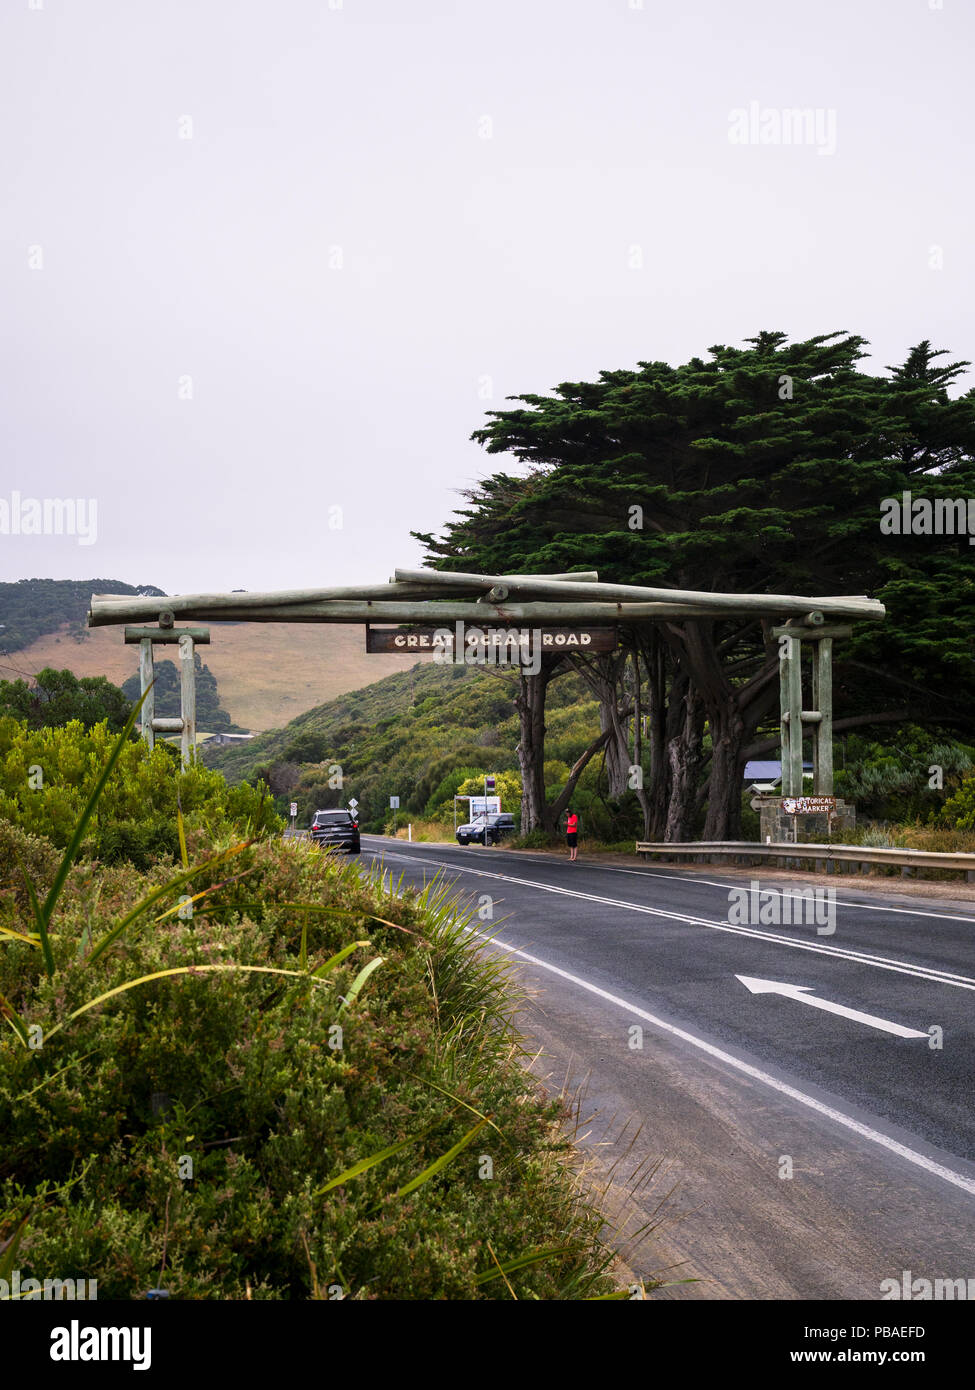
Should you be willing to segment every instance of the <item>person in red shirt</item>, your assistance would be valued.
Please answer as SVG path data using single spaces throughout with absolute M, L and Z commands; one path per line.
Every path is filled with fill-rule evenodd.
M 577 851 L 579 818 L 576 812 L 570 808 L 567 820 L 567 842 L 570 852 L 569 856 L 570 862 L 574 862 L 577 858 Z

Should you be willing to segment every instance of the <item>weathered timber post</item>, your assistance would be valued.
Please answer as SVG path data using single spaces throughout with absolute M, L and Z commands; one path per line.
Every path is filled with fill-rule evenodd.
M 154 674 L 152 644 L 152 638 L 146 637 L 140 640 L 140 688 L 143 699 L 140 715 L 141 719 L 141 735 L 150 751 L 154 748 L 153 720 L 154 716 L 154 693 L 153 684 Z
M 196 751 L 195 659 L 194 639 L 190 634 L 184 633 L 179 638 L 182 731 L 181 732 L 181 759 L 184 770 L 195 759 Z
M 817 638 L 814 644 L 812 675 L 812 693 L 814 709 L 820 713 L 820 719 L 814 730 L 813 751 L 814 795 L 828 796 L 833 794 L 832 705 L 832 637 Z
M 210 643 L 210 630 L 204 627 L 182 628 L 161 625 L 160 627 L 125 627 L 124 633 L 125 644 L 138 644 L 140 648 L 140 686 L 143 694 L 148 691 L 142 707 L 141 733 L 151 750 L 154 746 L 155 733 L 181 733 L 181 764 L 185 769 L 195 757 L 196 741 L 195 668 L 195 645 Z M 166 645 L 178 644 L 180 661 L 181 713 L 179 719 L 156 717 L 154 693 L 152 686 L 154 676 L 153 647 L 157 642 Z
M 798 633 L 792 629 L 779 629 L 775 631 L 780 641 L 779 671 L 780 675 L 781 747 L 781 765 L 782 793 L 786 796 L 800 796 L 802 792 L 802 732 L 801 643 Z

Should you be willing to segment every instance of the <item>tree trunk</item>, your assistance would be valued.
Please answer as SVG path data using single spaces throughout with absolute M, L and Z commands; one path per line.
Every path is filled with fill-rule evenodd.
M 551 676 L 551 669 L 546 669 L 543 657 L 542 670 L 536 675 L 519 674 L 519 690 L 515 700 L 520 722 L 520 737 L 517 749 L 522 782 L 521 833 L 526 834 L 537 829 L 550 829 L 547 823 L 544 778 L 545 701 L 547 686 Z
M 644 658 L 648 674 L 647 710 L 647 738 L 649 749 L 650 781 L 645 810 L 645 838 L 656 843 L 665 839 L 670 788 L 670 770 L 666 752 L 667 692 L 667 652 L 657 633 L 652 631 L 644 649 Z
M 604 747 L 611 734 L 611 730 L 606 730 L 593 742 L 572 767 L 568 780 L 551 807 L 546 809 L 551 825 L 551 832 L 557 829 L 562 813 L 571 803 L 571 799 L 580 776 L 593 756 Z
M 663 839 L 669 842 L 685 841 L 691 833 L 695 794 L 702 757 L 702 743 L 704 719 L 703 705 L 698 690 L 685 679 L 681 683 L 683 687 L 683 699 L 672 690 L 668 722 L 671 727 L 677 725 L 675 732 L 668 738 L 666 751 L 669 789 L 666 820 Z
M 608 787 L 607 796 L 610 801 L 621 802 L 629 788 L 630 761 L 629 740 L 624 721 L 629 715 L 619 709 L 620 698 L 626 699 L 621 686 L 629 655 L 625 651 L 598 656 L 593 659 L 579 657 L 571 659 L 573 667 L 580 675 L 599 700 L 600 733 L 604 735 L 605 759 Z
M 746 739 L 746 729 L 737 703 L 733 698 L 709 709 L 709 725 L 712 743 L 712 757 L 706 819 L 703 834 L 703 840 L 733 840 L 741 838 L 742 754 Z

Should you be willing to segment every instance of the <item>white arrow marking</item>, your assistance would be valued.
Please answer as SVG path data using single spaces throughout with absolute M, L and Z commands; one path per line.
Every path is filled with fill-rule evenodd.
M 801 986 L 742 975 L 735 976 L 754 994 L 780 994 L 805 1004 L 861 1023 L 868 1026 L 905 1038 L 928 1038 L 929 1034 L 826 1000 L 811 996 L 808 992 L 812 987 Z

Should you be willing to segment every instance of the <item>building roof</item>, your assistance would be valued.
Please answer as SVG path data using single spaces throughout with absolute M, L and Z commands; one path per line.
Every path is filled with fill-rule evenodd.
M 754 781 L 773 782 L 781 779 L 781 760 L 754 760 L 746 763 L 743 776 L 745 781 L 750 783 Z M 804 772 L 812 772 L 812 761 L 804 760 L 802 765 Z

